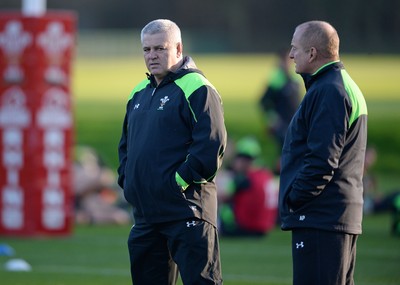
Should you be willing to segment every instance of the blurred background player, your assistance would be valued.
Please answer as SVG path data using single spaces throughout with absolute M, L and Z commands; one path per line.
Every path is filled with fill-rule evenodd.
M 277 181 L 271 171 L 261 166 L 257 166 L 256 161 L 261 153 L 261 147 L 255 138 L 251 137 L 244 137 L 237 142 L 235 148 L 235 154 L 225 172 L 220 172 L 221 176 L 217 176 L 217 181 L 220 192 L 219 198 L 220 204 L 219 208 L 220 224 L 220 229 L 223 236 L 263 236 L 276 226 L 278 190 Z
M 390 232 L 394 235 L 400 236 L 400 188 L 393 189 L 385 193 L 381 192 L 378 184 L 378 180 L 375 175 L 373 168 L 378 158 L 378 154 L 376 148 L 372 146 L 366 148 L 363 179 L 364 195 L 364 200 L 363 211 L 364 215 L 375 214 L 386 212 L 390 213 L 392 217 Z
M 114 171 L 107 166 L 95 150 L 90 147 L 84 146 L 77 146 L 74 164 L 74 182 L 75 220 L 77 224 L 127 224 L 132 222 L 131 216 L 128 211 L 129 206 L 122 197 L 119 187 L 116 183 L 116 176 Z
M 294 72 L 292 63 L 289 57 L 289 51 L 285 49 L 277 53 L 277 64 L 270 77 L 267 88 L 261 97 L 259 102 L 264 116 L 264 121 L 266 128 L 267 135 L 271 135 L 276 141 L 278 143 L 279 151 L 280 153 L 282 147 L 286 132 L 291 119 L 298 107 L 301 100 L 301 92 L 300 77 Z

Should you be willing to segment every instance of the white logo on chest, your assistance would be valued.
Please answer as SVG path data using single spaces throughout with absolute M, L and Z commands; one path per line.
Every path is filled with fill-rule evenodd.
M 170 100 L 168 96 L 166 96 L 160 99 L 160 105 L 157 110 L 162 110 L 164 109 L 164 105 Z

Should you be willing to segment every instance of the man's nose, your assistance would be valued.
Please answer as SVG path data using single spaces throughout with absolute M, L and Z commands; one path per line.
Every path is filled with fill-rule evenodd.
M 152 59 L 157 57 L 157 53 L 153 50 L 150 50 L 148 54 L 148 57 Z

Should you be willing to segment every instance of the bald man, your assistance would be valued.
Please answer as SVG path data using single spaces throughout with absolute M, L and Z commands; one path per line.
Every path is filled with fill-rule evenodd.
M 306 87 L 306 93 L 289 126 L 282 152 L 279 204 L 282 230 L 292 230 L 293 285 L 354 285 L 353 277 L 355 264 L 357 236 L 362 233 L 363 186 L 362 182 L 363 169 L 367 138 L 367 106 L 361 91 L 346 71 L 339 57 L 339 37 L 334 27 L 324 21 L 309 21 L 296 27 L 291 44 L 290 58 L 294 61 L 296 72 L 302 76 Z

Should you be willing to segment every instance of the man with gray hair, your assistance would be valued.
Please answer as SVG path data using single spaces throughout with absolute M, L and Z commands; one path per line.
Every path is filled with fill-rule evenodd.
M 318 21 L 311 21 L 299 25 L 295 30 L 291 44 L 290 58 L 294 60 L 296 70 L 303 78 L 306 89 L 306 93 L 288 128 L 282 152 L 279 201 L 279 207 L 282 230 L 292 230 L 293 285 L 353 285 L 357 239 L 362 230 L 363 192 L 362 177 L 367 138 L 367 106 L 361 91 L 346 71 L 339 58 L 339 38 L 335 29 L 328 22 Z
M 226 145 L 226 133 L 221 99 L 216 89 L 197 68 L 193 60 L 189 56 L 184 56 L 180 28 L 170 20 L 159 19 L 148 23 L 141 32 L 141 39 L 145 63 L 149 72 L 146 79 L 135 86 L 128 99 L 119 147 L 118 183 L 124 190 L 125 199 L 132 205 L 135 223 L 130 232 L 128 243 L 130 257 L 132 282 L 136 285 L 163 284 L 176 284 L 178 268 L 183 284 L 222 284 L 218 234 L 216 229 L 217 209 L 217 193 L 214 180 L 217 170 L 221 165 Z

